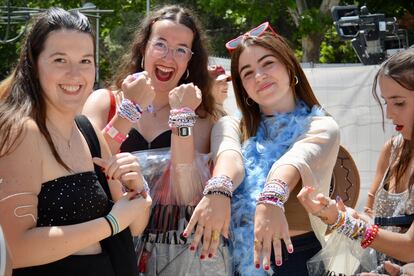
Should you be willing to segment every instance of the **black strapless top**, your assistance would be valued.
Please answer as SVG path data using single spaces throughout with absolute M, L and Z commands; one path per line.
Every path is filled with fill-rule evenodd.
M 40 192 L 38 196 L 38 215 L 37 226 L 57 226 L 70 225 L 84 222 L 104 216 L 110 211 L 111 205 L 107 196 L 99 181 L 95 172 L 89 171 L 60 177 L 42 184 Z
M 143 150 L 162 148 L 171 146 L 171 130 L 167 130 L 162 133 L 150 142 L 146 141 L 144 137 L 134 128 L 132 128 L 129 133 L 127 138 L 122 144 L 120 148 L 120 152 L 131 152 Z

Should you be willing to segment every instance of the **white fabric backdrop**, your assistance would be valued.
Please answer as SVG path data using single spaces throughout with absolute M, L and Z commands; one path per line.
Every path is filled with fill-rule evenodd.
M 382 127 L 382 119 L 380 110 L 371 93 L 372 83 L 379 66 L 348 65 L 344 64 L 338 65 L 319 65 L 311 66 L 308 64 L 303 64 L 303 68 L 314 91 L 318 99 L 322 105 L 336 120 L 340 127 L 341 137 L 341 143 L 351 154 L 358 168 L 361 180 L 361 189 L 357 206 L 357 210 L 362 210 L 367 197 L 367 193 L 373 179 L 375 172 L 378 156 L 384 142 L 392 136 L 395 132 L 392 126 L 386 119 L 385 132 Z M 229 97 L 226 101 L 225 106 L 229 113 L 234 114 L 237 110 L 233 92 L 231 84 L 229 90 Z M 230 73 L 230 63 L 229 59 L 214 58 L 210 58 L 210 64 L 218 64 L 223 65 L 228 73 Z

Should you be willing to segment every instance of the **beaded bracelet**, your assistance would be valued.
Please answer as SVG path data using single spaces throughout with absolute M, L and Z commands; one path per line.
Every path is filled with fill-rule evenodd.
M 104 218 L 106 219 L 109 224 L 111 228 L 111 236 L 118 234 L 120 229 L 119 230 L 119 225 L 115 217 L 110 213 L 108 213 Z
M 122 118 L 126 119 L 132 123 L 136 123 L 141 117 L 143 109 L 137 104 L 128 99 L 124 98 L 121 103 L 117 110 L 119 116 Z
M 361 242 L 361 246 L 362 248 L 366 248 L 370 246 L 376 237 L 379 231 L 379 227 L 376 223 L 375 225 L 371 225 L 370 227 L 366 229 L 363 240 Z
M 203 193 L 203 195 L 216 194 L 220 194 L 225 196 L 229 198 L 232 198 L 233 183 L 230 177 L 229 177 L 225 175 L 221 175 L 219 176 L 215 176 L 209 179 L 206 183 Z
M 264 188 L 263 189 L 263 190 L 259 195 L 256 201 L 256 204 L 269 204 L 280 207 L 284 212 L 284 204 L 287 200 L 289 196 L 289 189 L 288 184 L 284 181 L 280 179 L 272 179 L 266 183 Z
M 198 117 L 193 110 L 187 107 L 182 107 L 184 108 L 170 110 L 169 123 L 170 128 L 179 127 L 193 127 L 195 124 L 197 117 Z

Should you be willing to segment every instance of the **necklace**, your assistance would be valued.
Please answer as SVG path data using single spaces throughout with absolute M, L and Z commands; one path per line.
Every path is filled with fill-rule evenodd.
M 75 131 L 74 132 L 74 128 L 75 126 L 73 122 L 72 126 L 71 133 L 69 138 L 68 139 L 62 135 L 62 134 L 53 123 L 49 120 L 48 119 L 49 124 L 47 125 L 49 126 L 48 129 L 51 135 L 57 143 L 58 145 L 62 145 L 63 143 L 63 146 L 65 149 L 70 151 L 72 147 L 72 142 Z
M 156 109 L 152 104 L 150 109 L 148 106 L 148 112 L 152 114 L 154 118 L 155 117 L 157 116 L 157 112 L 159 112 L 168 106 L 169 106 L 169 103 L 167 103 L 167 104 L 158 109 Z

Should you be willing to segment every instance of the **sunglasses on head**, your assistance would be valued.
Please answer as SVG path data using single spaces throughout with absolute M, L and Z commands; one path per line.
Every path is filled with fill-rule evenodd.
M 261 35 L 267 30 L 269 29 L 272 33 L 276 35 L 276 33 L 272 28 L 269 23 L 270 22 L 265 22 L 242 35 L 238 36 L 238 37 L 227 42 L 225 45 L 227 49 L 230 53 L 238 47 L 245 37 L 257 37 Z

